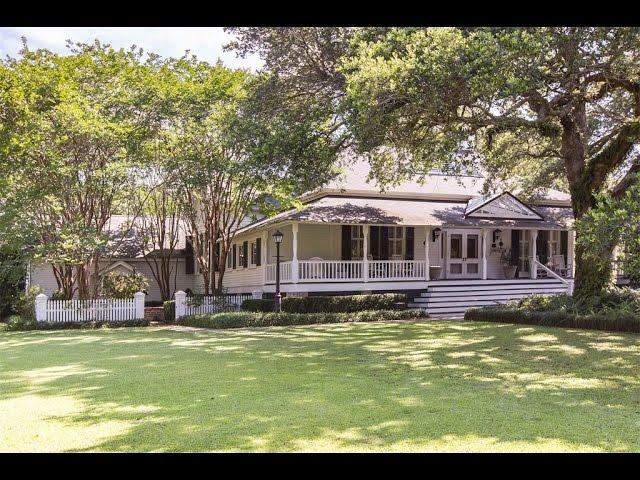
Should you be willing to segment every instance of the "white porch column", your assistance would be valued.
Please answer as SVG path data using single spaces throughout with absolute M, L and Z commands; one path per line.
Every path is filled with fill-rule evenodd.
M 291 269 L 292 267 L 291 277 L 292 275 L 292 283 L 298 283 L 299 275 L 298 252 L 298 223 L 293 223 L 292 226 L 293 239 L 293 243 L 292 248 L 293 246 Z
M 369 234 L 369 225 L 363 225 L 363 270 L 362 274 L 364 282 L 368 282 L 369 276 L 368 250 Z
M 567 257 L 566 262 L 567 260 L 567 265 L 566 265 L 569 270 L 571 278 L 575 278 L 575 238 L 576 234 L 575 230 L 570 230 L 568 233 Z
M 424 245 L 425 249 L 424 253 L 425 255 L 425 281 L 429 281 L 430 277 L 429 274 L 430 263 L 429 252 L 431 240 L 431 229 L 427 226 L 425 226 L 425 241 Z
M 537 256 L 537 242 L 538 230 L 532 228 L 530 238 L 531 245 L 530 250 L 531 250 L 530 269 L 530 276 L 533 280 L 537 278 L 537 266 L 534 262 Z
M 489 230 L 487 229 L 482 229 L 482 279 L 485 280 L 487 279 L 487 249 Z

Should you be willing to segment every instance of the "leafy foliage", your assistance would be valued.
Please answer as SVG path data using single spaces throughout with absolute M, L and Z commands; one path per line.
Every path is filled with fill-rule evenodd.
M 24 253 L 17 248 L 7 245 L 0 245 L 0 319 L 16 311 L 17 303 L 20 295 L 24 289 L 26 266 L 26 259 Z
M 359 322 L 383 321 L 413 319 L 427 316 L 422 310 L 365 310 L 365 311 L 345 313 L 330 312 L 320 313 L 292 313 L 284 312 L 280 313 L 250 312 L 228 312 L 187 316 L 179 319 L 177 324 L 202 328 L 234 328 L 280 326 Z
M 640 186 L 635 182 L 623 195 L 617 197 L 610 194 L 603 193 L 598 196 L 596 206 L 585 215 L 577 221 L 578 240 L 585 252 L 585 259 L 591 263 L 606 276 L 609 272 L 608 267 L 612 259 L 612 253 L 616 247 L 620 249 L 616 259 L 619 267 L 630 280 L 632 285 L 636 286 L 640 285 Z
M 370 294 L 368 295 L 328 296 L 286 297 L 282 299 L 282 311 L 289 313 L 319 313 L 323 312 L 342 313 L 356 312 L 368 310 L 389 310 L 398 308 L 399 304 L 404 304 L 408 297 L 404 294 Z M 243 302 L 242 309 L 249 311 L 274 312 L 274 299 L 262 299 L 258 300 L 250 299 Z
M 104 275 L 101 291 L 102 296 L 108 298 L 128 299 L 133 298 L 135 293 L 146 290 L 148 287 L 148 281 L 146 277 L 139 273 L 125 274 L 114 272 L 110 272 Z

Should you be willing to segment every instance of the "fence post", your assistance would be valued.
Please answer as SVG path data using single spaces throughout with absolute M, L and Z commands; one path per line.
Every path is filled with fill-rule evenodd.
M 35 301 L 35 309 L 36 321 L 41 322 L 46 321 L 46 306 L 48 298 L 45 294 L 41 293 L 42 294 L 37 295 Z
M 135 319 L 144 319 L 145 298 L 145 294 L 142 292 L 138 292 L 134 294 L 135 312 Z
M 175 300 L 175 316 L 176 320 L 184 316 L 185 316 L 186 297 L 187 295 L 185 292 L 180 290 L 175 292 L 174 296 Z

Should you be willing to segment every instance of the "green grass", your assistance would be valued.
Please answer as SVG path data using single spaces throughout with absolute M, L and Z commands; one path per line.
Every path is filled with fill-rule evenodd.
M 140 328 L 109 330 L 0 333 L 0 451 L 545 451 L 640 451 L 640 336 L 589 331 L 456 321 L 429 322 L 350 324 L 213 331 L 179 331 L 166 328 Z

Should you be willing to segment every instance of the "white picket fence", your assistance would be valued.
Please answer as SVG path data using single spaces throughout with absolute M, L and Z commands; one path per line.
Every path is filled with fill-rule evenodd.
M 144 303 L 145 295 L 142 291 L 134 294 L 134 298 L 125 299 L 102 298 L 87 300 L 51 300 L 44 294 L 37 295 L 35 303 L 36 320 L 44 322 L 69 322 L 102 321 L 117 322 L 144 318 Z
M 191 297 L 182 291 L 175 292 L 175 308 L 176 318 L 180 318 L 184 316 L 198 314 L 212 313 L 228 311 L 236 311 L 240 310 L 242 304 L 246 299 L 257 298 L 252 294 L 241 294 L 203 295 L 199 295 Z

